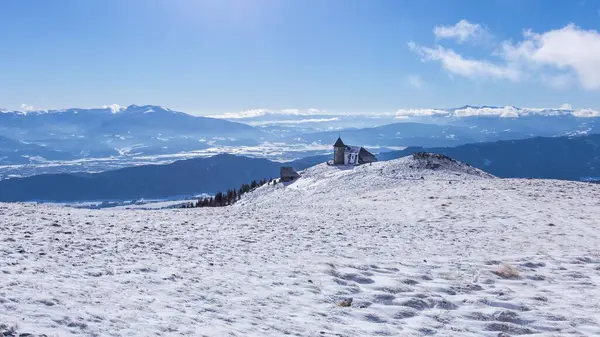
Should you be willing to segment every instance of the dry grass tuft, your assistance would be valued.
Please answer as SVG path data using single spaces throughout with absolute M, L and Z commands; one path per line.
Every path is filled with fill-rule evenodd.
M 343 300 L 342 300 L 336 303 L 338 306 L 343 307 L 350 307 L 352 305 L 353 299 L 354 298 L 348 298 Z
M 495 272 L 493 273 L 500 277 L 507 279 L 516 279 L 520 278 L 520 274 L 517 268 L 507 264 L 501 264 Z

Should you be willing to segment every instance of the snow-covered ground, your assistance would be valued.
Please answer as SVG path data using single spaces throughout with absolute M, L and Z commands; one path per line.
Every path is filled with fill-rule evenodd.
M 600 185 L 561 181 L 495 179 L 481 171 L 444 160 L 403 159 L 352 168 L 321 165 L 308 169 L 296 183 L 263 186 L 232 207 L 159 210 L 91 210 L 32 204 L 0 204 L 0 326 L 0 330 L 55 336 L 390 336 L 490 336 L 532 334 L 537 336 L 600 335 L 600 230 Z
M 182 207 L 185 204 L 195 203 L 198 201 L 198 197 L 194 199 L 180 200 L 158 201 L 151 201 L 143 203 L 129 204 L 128 205 L 116 206 L 115 209 L 129 209 L 148 210 L 152 210 L 172 208 Z

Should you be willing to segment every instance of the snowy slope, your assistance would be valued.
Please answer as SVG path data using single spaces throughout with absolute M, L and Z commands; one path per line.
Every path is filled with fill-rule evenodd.
M 461 180 L 484 179 L 494 179 L 495 177 L 487 173 L 442 155 L 432 154 L 417 154 L 398 159 L 358 166 L 330 166 L 324 163 L 309 168 L 301 172 L 302 178 L 295 182 L 278 186 L 265 186 L 246 196 L 235 206 L 260 203 L 271 203 L 279 206 L 283 197 L 290 203 L 295 204 L 294 198 L 306 198 L 319 199 L 323 198 L 325 202 L 333 197 L 344 200 L 351 196 L 367 192 L 385 193 L 384 190 L 395 189 L 410 183 L 415 180 L 442 180 L 450 183 Z
M 307 169 L 295 184 L 262 186 L 233 207 L 166 210 L 90 210 L 27 204 L 0 204 L 0 324 L 19 333 L 45 334 L 49 336 L 420 336 L 489 336 L 531 334 L 538 336 L 599 335 L 600 253 L 598 249 L 600 217 L 600 185 L 550 180 L 500 180 L 458 163 L 447 163 L 435 169 L 421 167 L 418 160 L 407 158 L 353 168 L 339 168 L 322 165 Z

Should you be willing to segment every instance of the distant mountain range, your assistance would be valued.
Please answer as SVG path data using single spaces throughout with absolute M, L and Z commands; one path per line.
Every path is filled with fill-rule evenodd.
M 42 146 L 50 150 L 69 153 L 73 158 L 117 156 L 136 153 L 144 155 L 174 153 L 201 149 L 216 145 L 255 145 L 264 138 L 272 136 L 248 125 L 214 118 L 198 117 L 156 106 L 142 106 L 132 105 L 124 108 L 73 109 L 25 112 L 3 110 L 0 114 L 0 133 L 6 141 L 21 142 Z M 21 163 L 22 159 L 12 157 L 0 156 L 0 164 Z M 65 156 L 46 151 L 45 160 L 56 160 Z M 32 148 L 31 154 L 21 150 L 21 155 L 32 157 L 40 155 L 34 152 L 40 148 Z M 0 153 L 10 151 L 10 146 L 0 143 Z
M 364 128 L 370 128 L 402 122 L 447 125 L 484 127 L 494 129 L 498 132 L 506 130 L 507 126 L 515 128 L 510 131 L 534 133 L 542 132 L 556 121 L 567 121 L 567 124 L 551 126 L 558 129 L 558 133 L 582 131 L 587 130 L 586 123 L 591 122 L 596 125 L 600 112 L 589 109 L 573 109 L 569 107 L 555 108 L 522 108 L 511 106 L 500 107 L 496 106 L 476 106 L 466 105 L 458 108 L 442 109 L 400 109 L 393 113 L 355 114 L 328 114 L 323 111 L 306 111 L 287 113 L 283 111 L 278 112 L 262 111 L 255 113 L 226 114 L 220 117 L 233 121 L 242 122 L 259 127 L 264 130 L 293 134 L 325 131 L 333 129 Z M 523 130 L 520 125 L 526 126 L 527 130 Z
M 475 127 L 460 126 L 448 124 L 434 124 L 401 122 L 371 128 L 353 129 L 303 134 L 292 137 L 308 143 L 315 142 L 329 144 L 333 144 L 339 135 L 349 144 L 361 144 L 372 147 L 378 147 L 437 146 L 455 146 L 468 143 L 493 141 L 507 139 L 520 139 L 530 137 L 537 133 L 514 132 L 510 130 L 500 130 Z
M 451 109 L 422 109 L 400 110 L 392 114 L 352 115 L 335 115 L 316 110 L 280 112 L 276 113 L 260 110 L 222 118 L 197 117 L 163 107 L 149 105 L 124 107 L 115 106 L 93 109 L 71 109 L 27 112 L 0 110 L 0 165 L 31 164 L 26 167 L 11 169 L 9 175 L 26 175 L 37 167 L 55 161 L 72 161 L 79 162 L 92 160 L 101 163 L 110 158 L 110 162 L 121 161 L 137 165 L 142 164 L 152 157 L 176 155 L 182 157 L 222 152 L 243 153 L 270 152 L 259 154 L 274 159 L 282 160 L 320 153 L 341 135 L 345 142 L 369 147 L 376 152 L 383 152 L 411 146 L 432 147 L 448 147 L 474 143 L 541 137 L 569 136 L 600 133 L 600 119 L 596 111 L 565 109 L 529 109 L 512 107 L 468 106 Z M 81 168 L 76 165 L 66 165 L 64 171 L 71 172 L 70 167 Z M 108 169 L 100 164 L 100 170 Z
M 178 161 L 167 165 L 147 165 L 97 173 L 39 175 L 25 178 L 13 178 L 0 181 L 0 201 L 27 201 L 34 200 L 57 201 L 112 200 L 128 200 L 140 198 L 164 198 L 176 196 L 188 196 L 203 193 L 213 193 L 235 187 L 255 179 L 278 177 L 281 165 L 292 166 L 298 170 L 304 169 L 330 159 L 331 155 L 310 157 L 283 164 L 263 159 L 250 158 L 223 154 L 211 157 Z M 513 178 L 540 178 L 574 180 L 581 180 L 586 177 L 600 177 L 600 134 L 571 137 L 536 138 L 471 144 L 454 147 L 444 147 L 434 148 L 412 147 L 399 151 L 379 153 L 378 160 L 390 160 L 406 156 L 416 152 L 430 152 L 444 154 L 500 177 Z
M 393 123 L 367 128 L 348 128 L 341 130 L 296 134 L 292 133 L 287 139 L 294 139 L 309 142 L 333 143 L 339 134 L 348 143 L 361 144 L 373 147 L 410 146 L 439 147 L 455 146 L 470 143 L 529 138 L 534 137 L 547 137 L 580 135 L 600 133 L 600 117 L 582 117 L 577 114 L 586 114 L 582 111 L 550 109 L 536 111 L 511 107 L 503 108 L 466 106 L 461 108 L 445 110 L 408 111 Z M 493 112 L 485 113 L 486 109 Z

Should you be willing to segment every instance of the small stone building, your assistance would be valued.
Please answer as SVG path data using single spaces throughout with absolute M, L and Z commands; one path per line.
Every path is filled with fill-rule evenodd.
M 371 153 L 367 150 L 362 147 L 358 146 L 353 146 L 345 145 L 339 136 L 334 145 L 334 162 L 333 160 L 334 165 L 356 165 L 374 162 L 376 161 L 376 157 Z
M 281 182 L 288 182 L 293 181 L 299 178 L 301 176 L 291 167 L 281 167 L 280 172 L 280 178 Z

